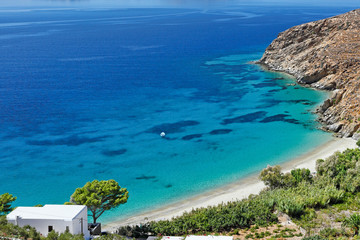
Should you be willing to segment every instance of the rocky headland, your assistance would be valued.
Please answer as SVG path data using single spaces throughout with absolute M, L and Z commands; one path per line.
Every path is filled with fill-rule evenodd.
M 318 120 L 322 123 L 325 130 L 336 132 L 336 136 L 347 137 L 360 138 L 360 8 L 347 13 L 337 16 L 313 22 L 307 23 L 293 27 L 279 34 L 277 38 L 268 46 L 263 56 L 258 62 L 268 68 L 269 70 L 285 72 L 296 77 L 298 83 L 319 89 L 333 91 L 331 97 L 325 101 L 316 111 L 319 115 Z

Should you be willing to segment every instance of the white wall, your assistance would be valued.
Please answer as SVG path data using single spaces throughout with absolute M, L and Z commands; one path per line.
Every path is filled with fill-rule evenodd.
M 43 236 L 47 236 L 48 234 L 48 226 L 53 226 L 53 230 L 60 233 L 65 232 L 66 228 L 66 226 L 68 226 L 71 233 L 72 224 L 73 226 L 72 221 L 57 220 L 53 220 L 33 219 L 23 219 L 19 218 L 18 221 L 18 226 L 22 227 L 26 225 L 29 225 L 36 228 L 36 230 L 40 232 Z M 14 220 L 9 220 L 10 223 L 15 224 L 16 224 Z
M 88 223 L 87 208 L 85 208 L 73 219 L 72 232 L 74 234 L 79 234 L 83 233 L 85 238 L 86 239 L 90 238 L 90 233 L 88 230 Z M 83 229 L 81 231 L 81 220 Z
M 45 205 L 44 208 L 30 207 L 19 207 L 9 214 L 6 217 L 9 223 L 22 227 L 26 225 L 29 225 L 33 227 L 44 236 L 47 236 L 49 232 L 49 226 L 52 226 L 52 230 L 59 233 L 64 233 L 68 227 L 70 233 L 75 234 L 84 234 L 85 239 L 90 239 L 90 232 L 88 231 L 87 208 L 86 206 L 68 206 L 73 208 L 73 209 L 68 208 L 64 208 L 64 206 L 56 207 L 58 206 L 51 206 Z M 79 213 L 74 217 L 75 214 L 73 213 L 74 208 Z M 19 217 L 23 215 L 23 218 Z M 58 212 L 63 211 L 65 212 Z
M 86 207 L 85 209 L 78 214 L 72 221 L 59 220 L 37 219 L 24 219 L 18 218 L 17 225 L 21 227 L 26 226 L 24 225 L 29 225 L 33 227 L 44 236 L 48 236 L 48 226 L 53 226 L 53 230 L 57 232 L 62 233 L 66 231 L 66 226 L 70 227 L 69 228 L 69 232 L 73 234 L 79 234 L 83 233 L 85 239 L 89 239 L 90 238 L 90 234 L 88 230 L 87 211 Z M 16 224 L 15 220 L 8 220 L 8 222 L 13 224 L 16 225 Z M 83 225 L 82 223 L 83 228 L 81 232 L 81 219 L 83 219 Z

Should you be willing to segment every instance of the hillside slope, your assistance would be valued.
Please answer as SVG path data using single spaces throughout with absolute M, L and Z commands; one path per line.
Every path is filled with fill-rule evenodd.
M 356 139 L 360 138 L 360 100 L 360 8 L 344 14 L 326 19 L 308 23 L 293 27 L 279 34 L 277 38 L 268 46 L 263 56 L 258 62 L 271 70 L 285 72 L 295 76 L 298 82 L 315 88 L 334 91 L 332 96 L 323 103 L 321 107 L 316 110 L 319 115 L 319 120 L 323 125 L 323 129 L 336 132 L 338 136 L 351 137 Z

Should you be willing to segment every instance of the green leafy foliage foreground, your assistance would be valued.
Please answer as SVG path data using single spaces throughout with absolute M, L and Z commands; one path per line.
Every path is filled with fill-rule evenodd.
M 351 206 L 353 211 L 358 211 L 360 207 L 360 201 L 355 201 L 356 196 L 360 196 L 360 149 L 349 149 L 341 153 L 336 153 L 327 159 L 317 161 L 317 174 L 313 178 L 308 169 L 297 169 L 285 174 L 281 172 L 281 168 L 277 166 L 265 168 L 259 176 L 268 187 L 258 195 L 252 195 L 248 198 L 240 201 L 226 203 L 213 207 L 195 209 L 171 220 L 154 221 L 138 226 L 119 227 L 117 234 L 132 237 L 145 237 L 149 235 L 178 235 L 210 233 L 236 233 L 237 229 L 248 228 L 253 225 L 260 226 L 266 226 L 277 222 L 276 211 L 286 213 L 293 218 L 301 220 L 307 218 L 314 213 L 314 209 L 324 209 L 336 206 Z M 37 232 L 31 227 L 20 228 L 11 224 L 7 224 L 3 217 L 0 223 L 0 235 L 22 236 L 23 238 L 61 240 L 65 239 L 78 240 L 81 236 L 52 233 L 46 238 L 41 238 Z M 344 220 L 343 225 L 352 229 L 353 234 L 359 234 L 360 218 L 358 214 L 354 214 Z M 105 239 L 121 239 L 121 236 L 111 235 Z M 320 236 L 314 236 L 306 239 L 324 239 Z
M 73 235 L 68 232 L 62 233 L 60 234 L 54 231 L 50 232 L 47 237 L 41 236 L 41 234 L 34 228 L 28 225 L 23 227 L 16 226 L 12 224 L 7 222 L 5 216 L 1 216 L 0 219 L 0 239 L 10 240 L 13 239 L 21 239 L 44 240 L 84 240 L 84 237 L 81 235 Z
M 264 190 L 258 195 L 252 195 L 248 198 L 240 201 L 232 202 L 212 207 L 195 209 L 171 220 L 158 221 L 154 221 L 138 226 L 119 227 L 118 234 L 134 237 L 152 235 L 180 235 L 202 233 L 227 233 L 237 229 L 248 228 L 252 225 L 264 226 L 278 222 L 277 221 L 276 211 L 285 213 L 294 218 L 299 219 L 303 217 L 311 209 L 317 209 L 326 208 L 334 204 L 342 203 L 348 199 L 346 194 L 360 192 L 360 153 L 359 149 L 348 149 L 342 153 L 338 152 L 327 159 L 317 161 L 317 174 L 313 177 L 308 169 L 296 169 L 287 174 L 281 173 L 281 168 L 278 166 L 265 168 L 260 175 L 260 179 L 269 187 Z
M 84 236 L 80 234 L 76 234 L 74 235 L 68 232 L 60 233 L 52 231 L 45 237 L 40 234 L 36 229 L 28 225 L 23 227 L 20 227 L 10 223 L 8 223 L 5 216 L 0 216 L 0 239 L 5 240 L 21 239 L 42 240 L 84 240 Z M 96 238 L 99 240 L 126 240 L 126 238 L 116 235 L 108 234 L 110 235 L 106 235 Z
M 276 222 L 277 218 L 273 211 L 274 202 L 269 199 L 266 199 L 261 196 L 255 196 L 255 197 L 236 202 L 231 202 L 226 204 L 222 204 L 215 207 L 202 208 L 194 210 L 181 216 L 168 221 L 151 222 L 152 230 L 156 233 L 162 233 L 168 235 L 175 235 L 173 234 L 182 235 L 191 233 L 208 232 L 224 232 L 232 230 L 235 227 L 249 227 L 254 224 L 261 225 L 265 225 L 269 223 Z
M 285 213 L 293 217 L 299 217 L 304 213 L 306 208 L 326 207 L 330 204 L 341 202 L 344 197 L 344 191 L 336 189 L 333 185 L 323 186 L 302 182 L 298 186 L 289 188 L 281 188 L 269 191 L 265 191 L 258 195 L 252 196 L 245 200 L 223 204 L 213 207 L 203 208 L 197 209 L 170 220 L 158 221 L 149 223 L 149 230 L 155 234 L 172 235 L 180 235 L 202 233 L 212 232 L 221 233 L 229 232 L 238 228 L 248 228 L 252 225 L 265 226 L 277 222 L 277 216 L 273 213 L 277 210 Z M 120 234 L 124 234 L 124 229 L 119 229 Z
M 14 209 L 11 206 L 12 202 L 16 200 L 16 196 L 15 198 L 12 194 L 7 193 L 3 193 L 5 194 L 0 195 L 0 216 L 5 215 L 12 211 Z
M 81 188 L 77 188 L 71 196 L 70 202 L 64 204 L 68 204 L 87 205 L 88 211 L 92 214 L 88 215 L 93 218 L 93 222 L 96 223 L 96 220 L 106 211 L 118 207 L 118 206 L 127 202 L 129 194 L 126 188 L 122 188 L 115 180 L 104 180 L 100 181 L 96 180 L 91 181 L 93 182 L 88 182 Z
M 5 216 L 0 216 L 0 237 L 3 239 L 11 239 L 15 237 L 27 239 L 27 238 L 31 238 L 35 240 L 40 240 L 40 235 L 36 230 L 35 228 L 29 226 L 21 227 L 8 223 Z

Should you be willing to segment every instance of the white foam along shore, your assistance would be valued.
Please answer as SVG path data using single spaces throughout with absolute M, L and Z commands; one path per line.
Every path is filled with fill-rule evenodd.
M 187 211 L 197 208 L 217 205 L 226 202 L 239 200 L 247 197 L 251 194 L 258 194 L 265 186 L 258 178 L 259 173 L 253 175 L 233 183 L 211 191 L 166 206 L 139 214 L 129 218 L 115 221 L 104 225 L 103 228 L 109 231 L 115 231 L 119 226 L 130 225 L 134 225 L 147 222 L 148 221 L 170 219 L 173 217 L 178 216 Z M 315 170 L 316 159 L 325 159 L 337 151 L 343 151 L 349 148 L 357 148 L 356 141 L 350 138 L 332 138 L 331 140 L 311 151 L 306 153 L 299 157 L 292 159 L 282 164 L 282 168 L 285 172 L 295 168 L 307 168 L 314 172 Z

